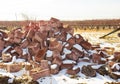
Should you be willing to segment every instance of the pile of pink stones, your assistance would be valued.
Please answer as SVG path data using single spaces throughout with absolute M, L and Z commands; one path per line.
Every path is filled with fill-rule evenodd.
M 73 75 L 75 75 L 81 72 L 85 75 L 91 77 L 95 77 L 97 72 L 98 73 L 102 75 L 108 75 L 112 78 L 115 79 L 119 79 L 120 75 L 113 72 L 120 72 L 120 52 L 113 52 L 113 56 L 108 55 L 107 50 L 111 48 L 107 47 L 106 46 L 103 50 L 99 45 L 95 46 L 94 46 L 86 40 L 79 34 L 74 34 L 74 29 L 68 26 L 64 28 L 63 24 L 59 20 L 55 18 L 52 18 L 48 21 L 46 21 L 32 22 L 28 25 L 23 28 L 17 28 L 7 33 L 0 31 L 0 56 L 2 61 L 0 64 L 0 68 L 5 69 L 10 72 L 15 72 L 20 71 L 23 67 L 27 70 L 28 70 L 31 77 L 35 80 L 40 79 L 38 78 L 49 76 L 52 74 L 58 74 L 60 70 L 66 69 L 66 74 Z M 4 64 L 7 63 L 12 62 L 15 57 L 17 58 L 15 59 L 23 59 L 26 61 L 21 63 L 18 63 L 14 62 L 10 64 Z M 80 66 L 77 64 L 82 62 L 86 62 L 90 63 L 90 64 L 86 66 L 84 65 L 80 70 Z M 94 69 L 91 64 L 97 64 L 95 65 L 103 64 L 98 69 Z M 28 64 L 24 63 L 26 62 L 30 63 Z

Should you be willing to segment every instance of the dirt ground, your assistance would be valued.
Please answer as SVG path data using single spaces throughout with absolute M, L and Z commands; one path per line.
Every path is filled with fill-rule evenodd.
M 95 29 L 89 30 L 91 29 L 82 30 L 84 29 L 80 29 L 78 30 L 74 30 L 75 32 L 75 34 L 81 34 L 84 38 L 84 39 L 89 41 L 92 45 L 96 45 L 101 44 L 108 43 L 114 47 L 115 49 L 115 51 L 120 51 L 120 37 L 118 37 L 118 33 L 120 33 L 120 31 L 118 31 L 110 35 L 105 37 L 106 38 L 102 39 L 98 38 L 106 34 L 107 34 L 112 31 L 114 30 L 112 29 L 103 29 L 105 30 L 101 29 L 97 30 Z M 110 46 L 105 44 L 104 46 L 110 47 Z
M 89 42 L 93 44 L 106 43 L 120 43 L 120 37 L 116 36 L 118 35 L 119 32 L 120 34 L 120 31 L 118 31 L 110 35 L 105 37 L 104 39 L 103 39 L 98 38 L 112 31 L 114 30 L 112 29 L 98 29 L 100 30 L 92 29 L 87 29 L 85 30 L 81 29 L 77 29 L 76 31 L 75 29 L 75 34 L 79 33 L 80 34 L 84 37 L 84 39 L 88 40 Z

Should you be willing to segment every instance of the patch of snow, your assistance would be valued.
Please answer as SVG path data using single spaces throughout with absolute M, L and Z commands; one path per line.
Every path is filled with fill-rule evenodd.
M 106 61 L 106 59 L 105 58 L 101 58 L 101 60 Z
M 23 62 L 27 65 L 30 65 L 32 63 L 27 62 Z
M 39 83 L 40 84 L 58 84 L 58 81 L 52 76 L 50 77 L 43 77 L 37 80 Z
M 66 45 L 65 43 L 65 47 L 67 47 L 71 44 L 68 43 Z
M 79 35 L 75 35 L 76 38 L 79 38 Z
M 23 75 L 24 74 L 28 74 L 28 70 L 27 72 L 24 67 L 23 69 L 17 72 L 11 73 L 13 75 L 18 77 Z
M 66 43 L 67 42 L 63 42 L 62 45 L 64 46 Z
M 60 32 L 56 32 L 54 33 L 55 35 L 60 34 Z
M 16 56 L 13 56 L 12 59 L 11 63 L 12 62 L 13 64 L 16 60 Z
M 46 55 L 47 57 L 51 57 L 53 55 L 53 51 L 49 50 L 47 50 Z
M 25 62 L 25 59 L 16 59 L 15 63 L 16 61 L 16 63 Z
M 100 46 L 101 48 L 108 47 L 114 47 L 112 48 L 116 47 L 110 43 L 101 43 Z
M 11 53 L 17 52 L 16 51 L 16 50 L 12 50 Z
M 1 71 L 0 69 L 0 74 L 4 76 L 8 76 L 12 78 L 16 77 L 12 74 L 6 71 L 2 72 Z
M 53 64 L 49 67 L 52 69 L 56 69 L 57 68 L 57 64 Z
M 90 56 L 91 55 L 94 53 L 97 53 L 97 51 L 95 50 L 90 50 L 88 51 Z
M 120 75 L 120 72 L 111 72 L 117 75 Z
M 28 52 L 28 48 L 24 49 L 22 49 L 23 53 L 23 55 L 27 54 Z
M 0 31 L 0 35 L 4 35 L 1 33 Z
M 44 40 L 44 45 L 47 46 L 47 42 L 45 41 Z
M 109 60 L 114 59 L 114 56 L 113 55 L 108 58 Z
M 33 55 L 32 57 L 33 61 L 35 61 L 35 57 Z
M 101 63 L 100 65 L 96 64 L 98 65 L 94 65 L 90 66 L 94 69 L 97 69 L 101 67 L 102 65 Z
M 74 45 L 73 46 L 73 47 L 81 51 L 83 51 L 81 46 L 82 45 L 76 44 Z
M 67 33 L 67 36 L 66 41 L 67 41 L 73 36 L 71 34 Z
M 48 61 L 48 64 L 51 65 L 51 61 Z
M 0 74 L 3 73 L 5 73 L 7 71 L 3 69 L 0 69 Z
M 3 63 L 5 64 L 9 64 L 18 63 L 25 62 L 25 59 L 19 59 L 21 58 L 17 59 L 16 60 L 16 56 L 13 56 L 12 59 L 12 61 L 7 63 Z
M 89 58 L 87 57 L 82 58 L 85 59 L 89 60 Z
M 80 67 L 76 66 L 75 66 L 71 69 L 75 70 Z
M 80 62 L 77 64 L 81 69 L 82 67 L 83 66 L 92 65 L 93 63 L 84 62 Z
M 64 59 L 63 64 L 68 64 L 77 63 L 75 61 L 71 60 L 65 60 Z
M 50 40 L 50 38 L 47 38 L 47 40 Z
M 62 41 L 58 41 L 58 42 L 62 44 Z
M 7 37 L 9 38 L 4 38 L 5 41 L 7 41 L 11 38 Z
M 13 83 L 14 78 L 10 78 L 8 81 L 8 83 Z
M 63 51 L 65 55 L 66 54 L 70 54 L 72 52 L 66 48 L 65 47 Z
M 10 46 L 8 46 L 1 52 L 4 53 L 9 49 L 12 47 Z
M 120 63 L 116 63 L 111 67 L 112 69 L 115 68 L 118 70 L 120 70 L 120 66 L 117 64 L 120 64 Z
M 28 39 L 23 39 L 21 43 L 22 43 Z
M 64 59 L 66 58 L 66 54 L 65 54 L 61 56 L 63 60 Z

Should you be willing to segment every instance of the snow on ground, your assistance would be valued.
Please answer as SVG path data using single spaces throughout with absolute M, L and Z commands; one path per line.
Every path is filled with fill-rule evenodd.
M 78 77 L 74 78 L 71 78 L 71 76 L 67 74 L 66 73 L 66 69 L 63 69 L 63 70 L 58 73 L 60 74 L 55 75 L 51 75 L 51 77 L 40 78 L 38 81 L 40 84 L 78 84 L 82 83 L 87 84 L 99 84 L 97 83 L 102 84 L 104 84 L 106 82 L 115 82 L 119 81 L 120 83 L 120 79 L 116 80 L 114 80 L 108 76 L 103 76 L 97 73 L 96 77 L 87 77 L 83 74 L 80 72 L 78 73 Z M 77 66 L 81 68 L 79 69 L 81 69 L 83 65 L 88 65 L 91 63 L 84 62 L 80 62 Z M 98 66 L 94 66 L 94 68 L 97 68 L 101 66 L 102 65 L 96 65 Z
M 71 76 L 67 74 L 66 73 L 66 69 L 61 70 L 57 75 L 52 75 L 49 77 L 43 77 L 37 80 L 39 83 L 40 84 L 78 84 L 82 83 L 87 84 L 104 84 L 106 82 L 120 82 L 120 77 L 118 80 L 114 80 L 108 76 L 103 76 L 97 73 L 96 77 L 88 77 L 83 74 L 80 72 L 76 75 L 78 76 L 74 78 L 71 78 Z M 29 72 L 27 71 L 23 68 L 21 71 L 14 73 L 10 73 L 5 70 L 1 69 L 0 70 L 0 74 L 8 76 L 12 78 L 14 78 L 16 76 L 18 77 L 23 75 L 24 74 L 28 74 L 29 76 Z M 83 62 L 79 62 L 76 67 L 80 67 L 80 71 L 82 67 L 84 65 L 89 65 L 93 63 Z M 14 56 L 13 61 L 14 62 L 22 62 L 23 60 L 23 62 L 26 60 L 20 59 L 16 59 Z M 92 68 L 96 69 L 100 67 L 102 65 L 97 65 L 93 64 Z M 104 45 L 115 47 L 113 45 L 107 44 L 103 44 L 102 42 L 101 47 Z M 70 51 L 66 49 L 64 49 L 65 54 L 68 53 L 70 53 Z M 67 63 L 73 62 L 74 61 L 68 60 L 62 62 Z M 120 72 L 117 72 L 117 74 L 120 74 Z M 82 49 L 79 47 L 81 46 L 77 47 L 78 48 Z M 73 46 L 76 47 L 76 45 Z M 12 80 L 11 78 L 10 82 Z
M 96 77 L 88 77 L 83 74 L 80 72 L 76 75 L 78 76 L 74 78 L 71 78 L 71 76 L 67 74 L 66 73 L 66 69 L 64 69 L 60 71 L 59 74 L 55 75 L 51 75 L 50 77 L 43 77 L 37 80 L 39 83 L 40 84 L 78 84 L 82 83 L 89 84 L 99 84 L 97 83 L 102 84 L 104 84 L 106 82 L 115 82 L 119 81 L 120 83 L 120 79 L 116 80 L 114 80 L 108 76 L 103 76 L 97 73 Z M 12 78 L 14 78 L 16 75 L 18 77 L 24 75 L 22 74 L 27 74 L 25 73 L 29 74 L 28 71 L 27 72 L 24 68 L 20 71 L 15 73 L 8 73 L 6 70 L 0 69 L 0 74 L 4 75 L 9 76 Z M 79 69 L 81 69 L 83 65 L 90 65 L 90 63 L 84 62 L 79 62 L 77 66 L 81 68 Z M 93 68 L 98 68 L 102 65 L 96 65 L 98 66 L 94 65 Z M 119 73 L 120 75 L 120 72 L 118 72 Z

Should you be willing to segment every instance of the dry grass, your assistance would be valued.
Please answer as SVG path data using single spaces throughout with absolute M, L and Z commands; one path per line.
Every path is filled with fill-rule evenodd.
M 120 43 L 120 37 L 117 36 L 118 33 L 120 33 L 120 31 L 114 33 L 108 36 L 103 39 L 98 38 L 112 31 L 114 30 L 112 29 L 103 29 L 105 30 L 101 29 L 98 30 L 94 29 L 86 29 L 88 30 L 78 29 L 80 30 L 75 30 L 75 33 L 77 33 L 81 34 L 84 38 L 85 39 L 92 43 L 92 44 L 105 43 L 103 42 L 112 43 Z
M 102 30 L 104 29 L 97 30 L 93 29 L 93 30 L 88 29 L 86 30 L 80 29 L 82 30 L 78 30 L 76 31 L 75 29 L 75 33 L 77 33 L 81 34 L 84 38 L 85 39 L 89 41 L 90 43 L 94 45 L 102 43 L 110 43 L 114 45 L 115 43 L 115 48 L 114 46 L 115 50 L 116 51 L 120 51 L 120 37 L 117 36 L 118 33 L 120 33 L 120 31 L 114 33 L 110 35 L 103 39 L 98 38 L 112 31 L 114 30 L 112 29 L 108 29 Z

